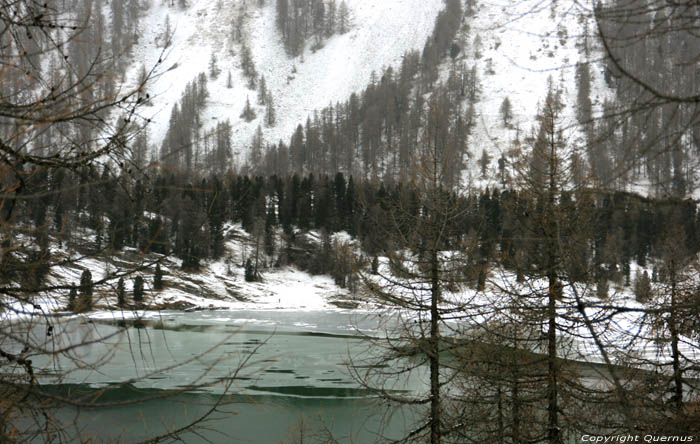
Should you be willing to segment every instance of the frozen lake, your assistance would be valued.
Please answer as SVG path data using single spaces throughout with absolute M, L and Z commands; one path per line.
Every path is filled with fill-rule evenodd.
M 362 387 L 350 374 L 351 357 L 361 356 L 368 343 L 356 330 L 360 326 L 365 334 L 373 335 L 372 316 L 346 311 L 296 311 L 292 310 L 218 311 L 143 313 L 139 321 L 123 321 L 117 313 L 106 312 L 91 314 L 91 322 L 76 318 L 61 321 L 57 341 L 96 342 L 76 349 L 71 360 L 60 358 L 42 362 L 34 358 L 45 388 L 72 399 L 110 404 L 99 408 L 63 408 L 58 415 L 99 440 L 119 439 L 129 443 L 180 426 L 202 414 L 220 399 L 225 403 L 201 432 L 203 436 L 187 435 L 186 442 L 254 442 L 298 442 L 301 437 L 326 429 L 341 442 L 381 442 L 379 431 L 394 437 L 403 434 L 410 425 L 411 412 L 400 411 L 387 418 L 370 391 Z M 417 379 L 395 389 L 412 390 L 422 385 Z M 159 400 L 170 390 L 182 391 Z M 55 381 L 56 374 L 66 374 L 60 381 Z M 39 337 L 44 333 L 37 326 L 35 333 Z M 75 361 L 85 364 L 75 369 Z

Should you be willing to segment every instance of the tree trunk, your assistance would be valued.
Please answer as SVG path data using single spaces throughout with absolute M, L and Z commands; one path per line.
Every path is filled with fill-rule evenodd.
M 548 206 L 545 223 L 546 229 L 545 235 L 548 246 L 547 259 L 548 295 L 548 306 L 547 310 L 548 324 L 547 340 L 548 346 L 548 386 L 547 390 L 548 404 L 548 443 L 553 444 L 561 444 L 561 438 L 558 421 L 558 380 L 556 336 L 556 302 L 559 295 L 557 265 L 559 261 L 558 248 L 558 220 L 555 214 L 557 191 L 558 164 L 556 135 L 554 125 L 554 117 L 552 113 L 547 122 L 550 126 L 549 133 L 549 161 Z
M 503 408 L 502 395 L 502 391 L 501 382 L 498 380 L 496 389 L 497 405 L 497 442 L 500 444 L 504 444 L 504 435 L 505 437 L 504 428 Z
M 548 349 L 548 386 L 547 390 L 548 400 L 548 442 L 551 444 L 559 444 L 561 439 L 558 422 L 558 380 L 557 365 L 556 361 L 557 357 L 556 336 L 556 309 L 557 285 L 555 273 L 550 273 L 549 278 L 548 313 L 548 331 L 547 335 Z
M 431 444 L 439 444 L 441 441 L 441 409 L 439 368 L 440 364 L 439 359 L 439 321 L 438 302 L 440 294 L 440 288 L 437 251 L 434 247 L 431 252 L 431 304 L 430 311 L 431 315 L 430 336 L 430 349 L 428 354 L 430 365 L 430 387 L 431 395 L 430 440 Z
M 679 334 L 677 325 L 676 310 L 676 270 L 672 265 L 671 276 L 671 303 L 669 321 L 669 331 L 671 335 L 671 343 L 673 366 L 674 396 L 673 394 L 674 407 L 680 412 L 683 402 L 682 372 L 680 364 L 679 339 Z
M 520 431 L 520 387 L 519 383 L 520 379 L 519 368 L 519 362 L 517 362 L 517 357 L 511 361 L 512 371 L 511 403 L 512 429 L 511 433 L 512 437 L 512 444 L 521 444 Z M 517 330 L 514 330 L 513 341 L 513 350 L 515 351 L 519 350 L 518 338 Z

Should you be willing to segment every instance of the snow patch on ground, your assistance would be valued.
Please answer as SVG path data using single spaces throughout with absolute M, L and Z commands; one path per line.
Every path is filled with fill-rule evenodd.
M 79 315 L 91 318 L 128 319 L 147 317 L 149 312 L 129 306 L 123 309 L 117 309 L 116 289 L 118 277 L 123 275 L 127 303 L 132 304 L 134 279 L 139 275 L 144 278 L 144 303 L 149 307 L 176 308 L 188 310 L 277 310 L 300 311 L 336 311 L 343 310 L 331 302 L 355 299 L 348 290 L 338 287 L 330 276 L 313 276 L 292 266 L 279 267 L 263 266 L 264 261 L 268 266 L 272 260 L 261 253 L 260 258 L 261 281 L 257 282 L 245 282 L 243 266 L 244 258 L 253 256 L 253 239 L 237 225 L 226 227 L 227 239 L 225 246 L 226 252 L 221 259 L 203 262 L 197 271 L 182 271 L 180 259 L 150 253 L 143 255 L 138 250 L 127 248 L 119 252 L 99 256 L 83 257 L 73 249 L 52 249 L 51 256 L 70 260 L 69 265 L 53 267 L 47 279 L 47 286 L 60 286 L 48 294 L 42 293 L 23 303 L 16 301 L 0 317 L 0 321 L 46 316 L 73 316 L 67 310 L 69 286 L 79 284 L 83 270 L 90 270 L 94 284 L 93 299 L 94 311 Z M 160 290 L 152 289 L 156 262 L 160 263 L 164 276 L 165 289 Z

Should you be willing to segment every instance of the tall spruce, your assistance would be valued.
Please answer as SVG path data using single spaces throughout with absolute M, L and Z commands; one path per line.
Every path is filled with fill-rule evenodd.
M 93 290 L 94 292 L 92 277 L 92 273 L 87 269 L 82 272 L 80 281 L 80 285 L 79 298 L 77 305 L 78 311 L 83 312 L 92 310 L 93 302 Z
M 133 286 L 133 299 L 136 306 L 138 307 L 142 306 L 144 299 L 144 281 L 143 277 L 139 275 L 134 279 Z

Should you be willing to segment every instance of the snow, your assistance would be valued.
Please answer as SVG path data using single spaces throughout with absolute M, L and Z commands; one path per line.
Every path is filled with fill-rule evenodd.
M 630 287 L 611 285 L 611 293 L 606 300 L 598 299 L 593 284 L 573 283 L 564 286 L 562 299 L 557 302 L 557 340 L 558 356 L 583 362 L 604 363 L 605 359 L 592 334 L 599 338 L 613 364 L 656 370 L 659 364 L 669 369 L 672 358 L 670 335 L 659 332 L 657 323 L 652 322 L 646 306 L 636 301 Z M 448 336 L 456 333 L 478 338 L 483 334 L 492 338 L 493 328 L 504 324 L 534 328 L 543 338 L 547 328 L 544 310 L 547 306 L 548 284 L 547 279 L 531 279 L 519 284 L 513 273 L 498 269 L 491 272 L 483 292 L 462 285 L 458 291 L 443 291 L 441 305 L 444 315 L 443 322 L 451 326 L 444 334 Z M 429 283 L 418 280 L 404 281 L 390 274 L 387 257 L 379 257 L 379 275 L 365 275 L 365 278 L 376 283 L 394 296 L 416 304 L 428 305 L 431 291 Z M 700 344 L 697 340 L 681 334 L 679 345 L 683 365 L 700 362 Z M 384 308 L 389 316 L 409 325 L 428 321 L 425 313 L 419 315 L 415 311 L 389 304 Z M 577 296 L 586 305 L 585 314 L 592 322 L 593 334 L 587 327 L 582 314 L 577 307 Z M 696 370 L 688 370 L 686 375 L 696 377 L 700 375 Z M 404 265 L 410 269 L 416 265 L 409 262 Z M 444 252 L 443 260 L 448 258 L 451 252 Z M 546 349 L 534 350 L 546 354 Z M 661 291 L 654 287 L 653 292 Z M 632 270 L 638 267 L 632 264 Z
M 490 0 L 477 2 L 476 14 L 467 20 L 471 30 L 462 36 L 468 49 L 463 59 L 469 68 L 476 64 L 482 89 L 480 102 L 476 106 L 476 126 L 469 141 L 469 147 L 472 156 L 464 180 L 466 184 L 482 187 L 497 185 L 496 160 L 514 148 L 529 148 L 523 141 L 538 124 L 536 117 L 539 105 L 544 101 L 550 79 L 554 87 L 562 90 L 565 107 L 560 125 L 564 128 L 567 144 L 572 149 L 583 149 L 585 141 L 575 118 L 576 93 L 575 68 L 578 63 L 590 63 L 593 112 L 600 110 L 603 100 L 613 94 L 604 83 L 598 61 L 600 50 L 595 47 L 595 38 L 590 36 L 591 60 L 586 60 L 583 54 L 581 41 L 586 32 L 586 22 L 589 30 L 594 29 L 590 14 L 579 2 L 560 3 L 552 16 L 551 2 Z M 478 160 L 484 148 L 492 157 L 489 179 L 481 181 Z M 499 108 L 506 97 L 511 101 L 513 114 L 512 128 L 504 128 Z M 481 57 L 477 58 L 474 44 L 477 34 L 481 40 Z M 514 143 L 517 134 L 520 145 Z
M 52 251 L 53 256 L 72 260 L 70 265 L 53 267 L 46 285 L 66 286 L 78 284 L 84 270 L 90 270 L 94 283 L 104 279 L 109 279 L 105 284 L 96 284 L 93 300 L 95 311 L 85 315 L 91 318 L 134 318 L 143 316 L 144 310 L 104 310 L 116 306 L 116 280 L 129 269 L 138 270 L 124 275 L 124 281 L 127 300 L 131 300 L 134 279 L 138 274 L 144 278 L 145 302 L 150 305 L 160 305 L 181 302 L 189 304 L 193 309 L 214 310 L 276 310 L 299 311 L 343 311 L 329 302 L 350 298 L 349 291 L 337 287 L 330 276 L 313 276 L 292 266 L 278 267 L 260 267 L 262 279 L 258 282 L 245 282 L 242 264 L 252 253 L 252 238 L 237 225 L 227 225 L 225 229 L 228 239 L 225 244 L 226 253 L 221 259 L 202 262 L 200 270 L 189 272 L 181 270 L 181 260 L 153 254 L 142 255 L 137 250 L 127 248 L 110 256 L 83 257 L 75 251 L 66 249 Z M 3 319 L 15 319 L 54 313 L 70 315 L 64 312 L 67 302 L 68 289 L 37 295 L 34 300 L 35 306 L 15 302 L 10 310 L 3 314 Z M 153 274 L 156 261 L 160 263 L 164 275 L 165 289 L 158 291 L 152 289 Z M 272 262 L 262 252 L 259 261 Z
M 360 92 L 367 84 L 373 71 L 379 73 L 383 67 L 400 65 L 402 56 L 409 50 L 421 48 L 432 31 L 435 18 L 443 4 L 443 0 L 347 0 L 352 24 L 349 32 L 326 39 L 323 47 L 315 52 L 306 49 L 302 57 L 290 58 L 285 52 L 275 24 L 275 2 L 269 1 L 260 9 L 252 3 L 247 6 L 245 31 L 257 71 L 265 77 L 268 89 L 273 93 L 278 125 L 269 129 L 263 124 L 264 108 L 256 104 L 257 92 L 247 88 L 247 82 L 240 68 L 240 44 L 230 41 L 231 26 L 244 2 L 240 0 L 204 0 L 195 2 L 186 9 L 170 8 L 155 1 L 143 20 L 141 41 L 134 48 L 135 62 L 127 76 L 135 84 L 141 62 L 148 68 L 158 64 L 156 79 L 150 92 L 153 106 L 142 109 L 143 117 L 153 119 L 149 129 L 152 144 L 159 146 L 165 135 L 172 106 L 179 101 L 186 84 L 202 72 L 208 72 L 208 65 L 212 52 L 216 53 L 221 73 L 217 79 L 208 82 L 210 96 L 202 116 L 205 131 L 215 127 L 217 122 L 230 119 L 232 125 L 235 166 L 239 168 L 246 159 L 247 149 L 258 125 L 262 125 L 265 142 L 276 143 L 281 139 L 287 142 L 295 128 L 314 112 L 332 103 L 346 100 L 354 92 Z M 172 45 L 165 49 L 158 45 L 164 29 L 165 19 L 168 14 L 174 31 Z M 249 123 L 239 117 L 247 97 L 255 107 L 258 117 Z M 227 72 L 231 69 L 233 88 L 226 88 Z

